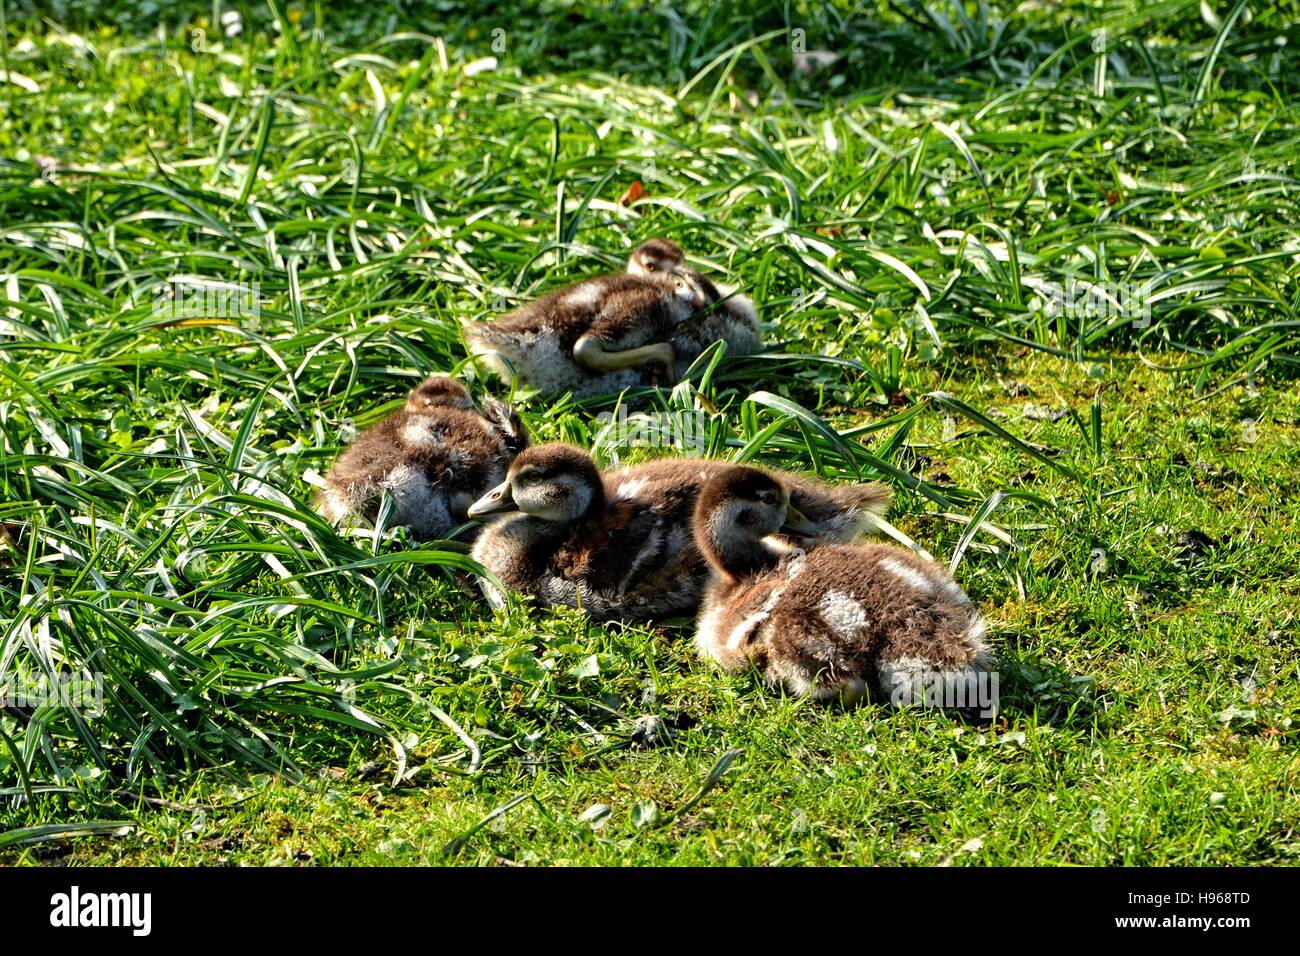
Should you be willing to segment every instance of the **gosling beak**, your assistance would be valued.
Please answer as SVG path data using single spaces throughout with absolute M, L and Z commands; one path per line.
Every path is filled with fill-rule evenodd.
M 469 507 L 466 513 L 469 518 L 479 518 L 489 515 L 517 510 L 518 506 L 514 500 L 509 479 L 499 485 L 488 492 Z
M 820 536 L 820 529 L 793 506 L 789 506 L 780 533 L 807 538 Z

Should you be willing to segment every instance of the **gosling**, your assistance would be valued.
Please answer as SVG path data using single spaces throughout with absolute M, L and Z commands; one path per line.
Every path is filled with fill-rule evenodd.
M 674 328 L 668 340 L 673 347 L 679 369 L 686 369 L 713 343 L 719 340 L 726 341 L 726 355 L 736 357 L 751 355 L 759 351 L 762 345 L 758 316 L 752 301 L 729 286 L 713 283 L 685 264 L 685 256 L 680 247 L 666 239 L 656 238 L 647 241 L 635 249 L 628 261 L 628 273 L 636 275 L 659 275 L 670 273 L 690 276 L 704 289 L 709 308 L 704 314 L 692 318 Z
M 899 706 L 932 702 L 968 701 L 980 674 L 991 668 L 992 656 L 984 641 L 985 625 L 969 598 L 941 567 L 898 548 L 879 544 L 824 544 L 807 551 L 791 547 L 790 536 L 815 535 L 816 530 L 790 503 L 790 493 L 777 478 L 751 468 L 735 467 L 709 481 L 701 491 L 694 513 L 694 537 L 712 570 L 698 618 L 695 643 L 700 656 L 731 672 L 755 666 L 769 686 L 822 701 L 856 702 L 872 694 Z
M 387 490 L 394 502 L 393 523 L 407 526 L 415 538 L 424 540 L 441 537 L 456 525 L 465 522 L 469 505 L 503 478 L 513 458 L 530 443 L 516 411 L 508 404 L 485 397 L 481 411 L 464 386 L 444 376 L 431 376 L 410 393 L 403 409 L 380 420 L 349 445 L 326 475 L 325 487 L 316 498 L 317 511 L 334 524 L 376 519 L 380 495 Z

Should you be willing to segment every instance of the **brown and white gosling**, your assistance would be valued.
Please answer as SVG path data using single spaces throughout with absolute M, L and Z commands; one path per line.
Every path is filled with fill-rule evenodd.
M 465 323 L 467 349 L 503 380 L 512 377 L 546 395 L 570 391 L 577 397 L 615 393 L 631 387 L 671 383 L 712 341 L 729 336 L 729 351 L 746 355 L 758 348 L 757 318 L 747 299 L 724 300 L 717 287 L 685 264 L 680 248 L 665 240 L 651 240 L 634 251 L 627 273 L 595 277 L 551 293 L 495 321 Z
M 527 449 L 514 460 L 504 482 L 485 495 L 468 510 L 469 517 L 504 516 L 488 524 L 475 543 L 472 556 L 508 588 L 534 598 L 539 604 L 578 607 L 595 619 L 651 620 L 695 614 L 709 571 L 692 535 L 691 522 L 700 485 L 728 465 L 724 463 L 683 459 L 663 459 L 602 474 L 587 452 L 563 444 L 549 444 Z M 889 489 L 877 484 L 835 488 L 801 476 L 787 476 L 819 532 L 831 540 L 847 540 L 874 527 L 873 518 L 889 507 Z M 493 606 L 503 606 L 505 597 L 485 581 L 484 590 Z
M 756 353 L 762 345 L 757 313 L 752 301 L 729 286 L 713 283 L 698 272 L 685 264 L 685 255 L 679 246 L 666 239 L 657 238 L 646 241 L 635 249 L 628 262 L 628 273 L 639 275 L 655 275 L 667 272 L 690 276 L 705 290 L 709 305 L 704 314 L 688 320 L 675 327 L 668 339 L 674 350 L 678 371 L 685 371 L 705 349 L 718 340 L 726 341 L 727 356 L 744 356 Z
M 941 567 L 898 548 L 876 544 L 826 544 L 804 552 L 773 536 L 809 527 L 790 505 L 790 492 L 773 477 L 755 469 L 736 467 L 712 479 L 701 491 L 695 512 L 694 527 L 697 544 L 713 571 L 701 608 L 695 639 L 699 654 L 729 672 L 756 666 L 769 685 L 820 700 L 856 701 L 871 693 L 900 705 L 925 702 L 932 693 L 963 685 L 966 691 L 993 660 L 984 642 L 985 624 L 968 597 Z
M 394 502 L 393 524 L 407 526 L 417 539 L 437 538 L 467 518 L 467 509 L 482 493 L 502 480 L 511 461 L 530 442 L 515 410 L 508 404 L 486 397 L 480 411 L 464 386 L 444 376 L 433 375 L 411 392 L 403 409 L 380 420 L 352 442 L 325 476 L 326 486 L 316 498 L 317 511 L 336 525 L 351 519 L 374 520 L 381 492 L 387 490 Z
M 706 289 L 689 277 L 677 274 L 637 275 L 622 273 L 591 278 L 546 295 L 494 321 L 466 323 L 464 329 L 468 350 L 498 377 L 532 387 L 544 394 L 571 392 L 577 397 L 614 393 L 658 379 L 672 383 L 676 375 L 674 349 L 666 340 L 672 329 L 709 305 Z

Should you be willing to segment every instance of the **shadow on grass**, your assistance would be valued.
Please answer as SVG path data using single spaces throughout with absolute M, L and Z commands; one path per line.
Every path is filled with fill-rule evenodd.
M 1013 3 L 981 3 L 973 16 L 947 2 L 898 3 L 886 0 L 869 5 L 771 0 L 732 5 L 690 0 L 669 7 L 646 0 L 606 6 L 557 2 L 535 7 L 475 0 L 432 11 L 424 3 L 396 1 L 328 3 L 236 4 L 210 0 L 85 0 L 10 0 L 6 10 L 10 31 L 22 32 L 54 22 L 62 30 L 92 36 L 106 29 L 155 42 L 159 29 L 187 32 L 194 44 L 238 50 L 279 45 L 285 55 L 307 54 L 301 72 L 325 40 L 333 49 L 373 48 L 389 58 L 420 57 L 434 37 L 442 38 L 452 63 L 491 56 L 528 74 L 559 74 L 582 71 L 614 73 L 673 92 L 708 70 L 698 91 L 706 94 L 720 80 L 741 101 L 753 89 L 783 84 L 790 98 L 812 102 L 865 90 L 943 85 L 947 98 L 984 100 L 983 82 L 1025 78 L 1032 67 L 1099 24 L 1095 5 L 1076 0 L 1023 12 Z M 1114 32 L 1158 32 L 1169 41 L 1205 42 L 1206 30 L 1193 1 L 1175 17 L 1165 8 L 1157 19 L 1140 7 L 1113 24 Z M 1255 25 L 1236 30 L 1231 43 L 1253 44 L 1252 34 L 1271 41 L 1281 9 L 1259 13 Z M 1227 55 L 1220 62 L 1225 81 L 1256 82 L 1257 74 Z M 1066 67 L 1091 53 L 1085 43 L 1066 57 Z M 730 57 L 737 47 L 751 44 L 761 55 Z
M 1059 729 L 1079 729 L 1094 725 L 1104 717 L 1104 710 L 1100 705 L 1099 692 L 1092 677 L 1073 674 L 1062 667 L 1046 663 L 1040 658 L 1023 655 L 1004 647 L 998 653 L 999 695 L 999 718 L 1036 715 L 1038 722 Z

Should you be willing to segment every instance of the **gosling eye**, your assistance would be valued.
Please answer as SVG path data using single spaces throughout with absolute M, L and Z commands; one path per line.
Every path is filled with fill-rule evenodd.
M 657 267 L 653 262 L 645 262 L 644 267 L 647 272 L 655 272 Z

